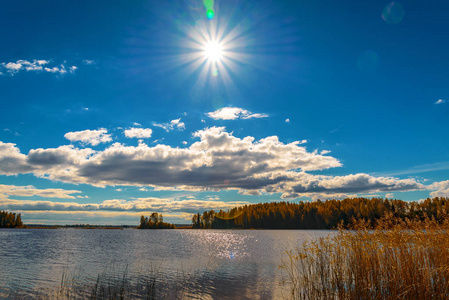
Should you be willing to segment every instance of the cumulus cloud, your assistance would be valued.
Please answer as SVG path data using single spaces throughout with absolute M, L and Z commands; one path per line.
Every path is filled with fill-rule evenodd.
M 18 71 L 22 68 L 22 65 L 23 64 L 10 62 L 6 64 L 4 62 L 3 64 L 4 68 L 8 70 L 9 71 L 14 73 Z
M 20 173 L 29 173 L 33 171 L 33 167 L 26 163 L 27 156 L 21 153 L 19 149 L 16 146 L 16 144 L 10 143 L 4 143 L 0 141 L 0 174 L 5 175 L 14 175 Z
M 225 107 L 212 112 L 207 113 L 208 116 L 213 119 L 218 120 L 220 119 L 223 120 L 248 119 L 253 118 L 264 118 L 269 116 L 267 114 L 259 113 L 254 113 L 254 114 L 247 110 L 241 109 L 243 108 L 229 107 Z
M 72 142 L 78 141 L 86 144 L 90 144 L 93 146 L 95 146 L 101 143 L 104 143 L 112 141 L 111 135 L 107 134 L 107 130 L 103 128 L 101 128 L 97 130 L 88 130 L 72 132 L 69 132 L 64 135 L 64 137 Z
M 41 72 L 56 73 L 62 75 L 68 72 L 73 73 L 79 68 L 76 66 L 66 66 L 66 61 L 62 64 L 54 65 L 52 61 L 39 59 L 34 59 L 33 61 L 23 60 L 18 60 L 15 62 L 4 62 L 0 64 L 0 71 L 3 70 L 12 75 L 22 71 L 30 72 L 28 71 Z
M 125 136 L 129 138 L 150 138 L 152 135 L 152 129 L 146 128 L 131 128 L 124 131 Z
M 168 132 L 175 129 L 182 131 L 185 129 L 185 123 L 181 122 L 181 118 L 172 120 L 168 123 L 153 123 L 153 126 L 162 128 Z
M 437 100 L 434 104 L 437 104 L 435 105 L 446 103 L 446 100 L 441 99 Z
M 288 117 L 285 121 L 286 123 L 290 123 L 290 119 Z
M 281 193 L 283 198 L 295 198 L 305 196 L 313 197 L 324 195 L 331 197 L 337 197 L 359 193 L 406 191 L 426 188 L 413 179 L 400 179 L 392 177 L 375 177 L 364 173 L 341 176 L 314 175 L 306 172 L 342 166 L 338 159 L 317 151 L 310 152 L 298 141 L 286 144 L 282 143 L 275 135 L 258 140 L 250 136 L 239 138 L 226 131 L 224 127 L 213 127 L 195 132 L 192 137 L 200 139 L 184 149 L 160 144 L 150 147 L 142 142 L 135 146 L 126 146 L 116 142 L 102 151 L 95 151 L 89 148 L 79 149 L 70 145 L 49 149 L 34 149 L 29 151 L 28 155 L 22 154 L 14 144 L 0 144 L 0 162 L 5 162 L 0 171 L 8 175 L 23 173 L 32 173 L 38 176 L 65 182 L 90 184 L 97 186 L 113 185 L 150 186 L 156 189 L 174 189 L 195 191 L 236 189 L 241 193 L 255 195 L 262 193 Z
M 434 191 L 430 193 L 430 196 L 433 197 L 449 197 L 449 180 L 446 181 L 436 182 L 430 185 L 429 184 L 429 189 Z
M 72 165 L 76 165 L 81 163 L 85 158 L 95 153 L 91 148 L 81 149 L 76 148 L 72 145 L 66 145 L 56 148 L 49 148 L 45 149 L 41 148 L 35 149 L 31 149 L 26 157 L 26 162 L 31 165 L 32 165 L 35 170 L 40 167 L 47 168 L 54 166 L 57 168 L 60 167 L 68 167 Z

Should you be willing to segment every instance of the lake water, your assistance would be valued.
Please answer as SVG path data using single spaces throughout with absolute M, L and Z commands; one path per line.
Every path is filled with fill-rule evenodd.
M 84 291 L 83 286 L 93 286 L 97 280 L 126 280 L 137 289 L 138 283 L 154 279 L 161 292 L 155 297 L 170 298 L 228 299 L 289 299 L 289 285 L 281 283 L 283 277 L 278 268 L 286 250 L 292 250 L 305 241 L 332 234 L 331 230 L 194 230 L 76 229 L 0 229 L 0 299 L 17 297 L 30 298 L 36 297 L 36 292 L 51 297 L 61 284 L 63 276 L 70 279 L 73 285 L 81 286 L 76 293 Z M 176 286 L 183 292 L 175 292 Z

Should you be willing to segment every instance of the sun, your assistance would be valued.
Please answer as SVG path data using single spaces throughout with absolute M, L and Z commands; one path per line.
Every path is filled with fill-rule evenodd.
M 205 42 L 203 54 L 209 60 L 213 62 L 218 62 L 222 59 L 223 55 L 223 49 L 222 45 L 218 42 L 214 41 L 210 41 L 206 43 Z

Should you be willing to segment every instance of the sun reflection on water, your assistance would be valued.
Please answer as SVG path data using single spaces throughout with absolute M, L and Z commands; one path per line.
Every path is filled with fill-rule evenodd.
M 188 234 L 196 235 L 195 239 L 201 243 L 198 246 L 205 250 L 208 255 L 221 259 L 230 260 L 237 260 L 249 257 L 251 252 L 247 249 L 249 240 L 254 238 L 250 235 L 246 235 L 236 234 L 231 232 L 217 231 L 208 231 L 192 231 Z

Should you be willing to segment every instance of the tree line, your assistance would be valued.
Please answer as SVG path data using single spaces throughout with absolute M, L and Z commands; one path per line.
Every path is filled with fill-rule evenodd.
M 416 202 L 378 198 L 348 198 L 341 200 L 332 200 L 294 203 L 288 202 L 277 202 L 254 204 L 238 207 L 225 211 L 221 210 L 217 212 L 213 210 L 198 213 L 192 216 L 192 228 L 200 228 L 231 229 L 236 228 L 247 229 L 332 229 L 340 225 L 349 226 L 353 220 L 365 220 L 374 225 L 376 221 L 387 214 L 404 219 L 424 219 L 428 217 L 438 220 L 443 218 L 449 211 L 449 198 L 437 197 Z
M 150 215 L 150 217 L 146 217 L 142 215 L 140 219 L 140 225 L 136 228 L 139 229 L 173 229 L 176 227 L 172 224 L 163 222 L 163 215 L 155 212 Z
M 0 228 L 12 228 L 23 227 L 23 224 L 21 218 L 21 214 L 9 213 L 11 212 L 4 211 L 0 211 Z

